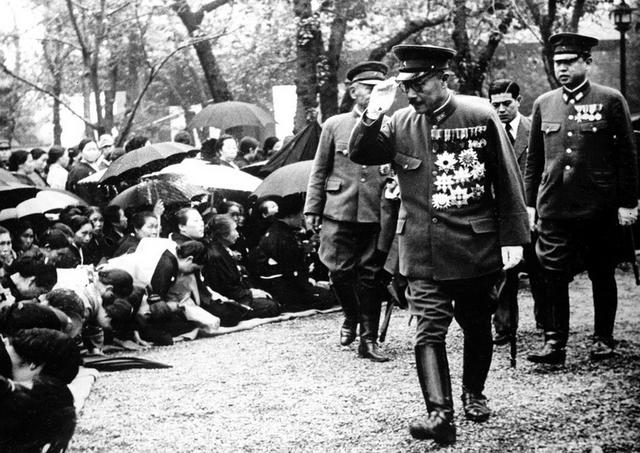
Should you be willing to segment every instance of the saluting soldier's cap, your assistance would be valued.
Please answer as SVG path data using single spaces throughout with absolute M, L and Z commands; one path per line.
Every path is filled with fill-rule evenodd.
M 389 69 L 386 64 L 376 61 L 366 61 L 358 64 L 348 70 L 346 78 L 348 82 L 352 83 L 355 82 L 373 85 L 377 84 L 384 80 Z
M 456 51 L 452 49 L 444 47 L 428 45 L 398 45 L 391 48 L 396 56 L 401 62 L 401 66 L 399 70 L 399 74 L 396 78 L 397 81 L 406 81 L 419 78 L 428 73 L 440 70 L 445 70 L 449 68 L 449 60 L 456 55 Z
M 553 35 L 549 38 L 549 42 L 553 49 L 553 55 L 573 55 L 576 57 L 586 53 L 590 53 L 592 47 L 598 45 L 598 39 L 589 36 L 572 33 L 558 33 Z

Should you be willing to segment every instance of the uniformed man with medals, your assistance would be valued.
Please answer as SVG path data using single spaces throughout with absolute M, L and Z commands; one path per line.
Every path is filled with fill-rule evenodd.
M 619 225 L 630 225 L 636 221 L 638 213 L 636 152 L 627 103 L 618 90 L 589 82 L 588 75 L 592 63 L 591 50 L 598 42 L 596 38 L 572 33 L 559 33 L 551 37 L 555 75 L 561 87 L 541 95 L 534 103 L 528 158 L 525 176 L 526 198 L 532 229 L 536 212 L 538 234 L 537 253 L 545 271 L 546 296 L 543 317 L 545 335 L 543 348 L 527 357 L 533 363 L 564 364 L 569 330 L 569 283 L 575 274 L 586 267 L 592 285 L 594 309 L 594 332 L 590 358 L 598 359 L 610 356 L 615 348 L 613 333 L 617 304 L 617 289 L 614 274 L 616 262 L 616 247 L 620 233 Z
M 396 172 L 400 189 L 401 204 L 397 226 L 400 273 L 408 279 L 407 299 L 417 322 L 415 352 L 417 372 L 427 410 L 427 416 L 410 424 L 410 434 L 417 439 L 432 439 L 441 444 L 448 444 L 456 441 L 451 383 L 445 341 L 450 323 L 455 316 L 464 334 L 462 399 L 465 416 L 472 421 L 484 421 L 492 414 L 483 393 L 492 358 L 491 314 L 495 304 L 494 285 L 503 268 L 513 268 L 522 259 L 522 244 L 529 242 L 528 220 L 524 202 L 522 179 L 507 136 L 496 113 L 485 99 L 455 94 L 447 88 L 449 60 L 455 55 L 455 50 L 434 46 L 400 45 L 392 49 L 402 64 L 398 78 L 375 86 L 364 115 L 354 128 L 349 145 L 351 159 L 356 163 L 373 165 L 391 162 Z M 386 121 L 382 116 L 394 101 L 397 82 L 405 92 L 411 106 L 397 111 Z

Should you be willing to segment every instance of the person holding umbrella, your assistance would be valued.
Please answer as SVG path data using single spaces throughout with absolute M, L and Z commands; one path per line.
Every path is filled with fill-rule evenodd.
M 382 288 L 376 278 L 382 266 L 382 260 L 376 249 L 377 240 L 380 228 L 380 198 L 389 166 L 376 166 L 358 165 L 348 159 L 348 143 L 351 132 L 367 105 L 373 87 L 385 79 L 389 67 L 379 62 L 363 62 L 350 69 L 346 75 L 350 86 L 347 95 L 355 99 L 353 111 L 331 117 L 324 123 L 308 186 L 304 211 L 308 228 L 318 230 L 321 223 L 319 257 L 328 269 L 333 290 L 343 309 L 345 317 L 340 333 L 340 345 L 347 346 L 355 340 L 357 327 L 360 326 L 359 356 L 378 362 L 389 361 L 388 357 L 378 351 L 377 340 Z
M 78 184 L 79 181 L 91 175 L 100 169 L 98 162 L 102 154 L 96 142 L 89 138 L 85 138 L 79 143 L 78 148 L 81 154 L 81 158 L 79 162 L 75 163 L 70 170 L 68 176 L 66 186 L 66 190 L 70 191 L 81 197 L 86 201 L 91 202 L 93 197 L 90 188 L 86 185 Z

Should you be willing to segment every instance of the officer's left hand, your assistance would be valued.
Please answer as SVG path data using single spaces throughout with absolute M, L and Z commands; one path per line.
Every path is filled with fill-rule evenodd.
M 503 246 L 501 248 L 503 265 L 503 269 L 506 270 L 510 269 L 516 266 L 522 259 L 523 254 L 523 250 L 522 246 Z
M 636 222 L 638 215 L 638 206 L 632 209 L 620 207 L 618 210 L 618 220 L 621 226 L 631 225 Z

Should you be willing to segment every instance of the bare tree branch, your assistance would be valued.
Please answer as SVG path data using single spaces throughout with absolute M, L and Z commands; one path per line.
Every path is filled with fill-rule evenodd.
M 88 55 L 89 52 L 84 40 L 83 36 L 78 24 L 75 14 L 73 6 L 74 2 L 71 0 L 66 0 L 67 7 L 70 19 L 75 32 L 78 39 L 83 56 Z
M 0 63 L 0 69 L 6 74 L 18 81 L 29 86 L 38 91 L 48 95 L 49 96 L 54 99 L 71 112 L 75 116 L 82 120 L 87 126 L 97 129 L 98 125 L 91 122 L 82 116 L 78 114 L 65 102 L 57 96 L 50 91 L 35 84 L 16 74 L 4 65 L 4 63 Z
M 197 12 L 196 14 L 209 12 L 220 7 L 233 1 L 234 0 L 215 0 L 201 6 Z
M 405 41 L 410 36 L 426 28 L 436 26 L 445 22 L 451 13 L 451 11 L 446 11 L 448 12 L 435 17 L 430 17 L 420 20 L 413 20 L 407 23 L 405 27 L 397 33 L 375 48 L 369 53 L 369 59 L 379 61 L 387 54 L 392 47 Z
M 170 59 L 174 55 L 181 50 L 199 43 L 205 41 L 218 39 L 221 36 L 206 36 L 189 40 L 180 45 L 160 60 L 157 64 L 153 65 L 145 83 L 133 104 L 131 110 L 126 113 L 126 121 L 123 129 L 119 135 L 117 141 L 116 146 L 122 146 L 125 139 L 131 129 L 135 115 L 141 103 L 143 98 L 151 84 L 154 80 L 162 68 Z

